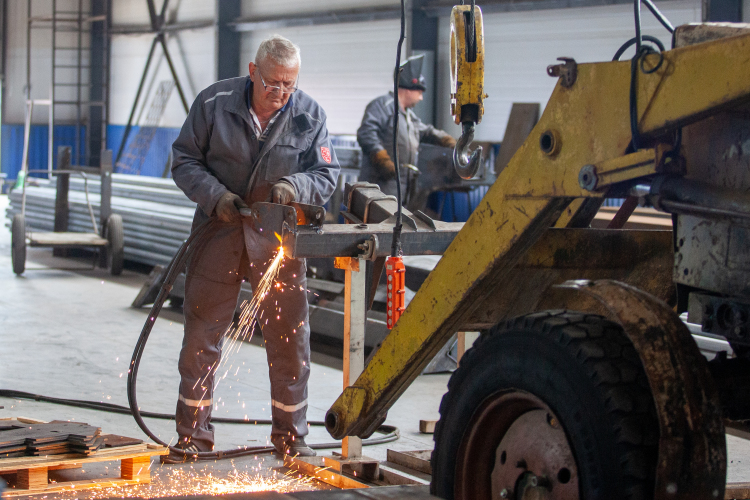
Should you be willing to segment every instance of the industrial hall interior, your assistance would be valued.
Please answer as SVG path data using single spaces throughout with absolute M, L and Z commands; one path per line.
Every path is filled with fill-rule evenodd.
M 372 499 L 523 500 L 750 500 L 750 0 L 0 0 L 0 413 L 0 500 L 200 499 L 259 500 Z

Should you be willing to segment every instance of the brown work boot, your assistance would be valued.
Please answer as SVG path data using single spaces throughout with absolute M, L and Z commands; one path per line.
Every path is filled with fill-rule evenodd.
M 160 462 L 163 464 L 179 464 L 191 462 L 195 462 L 199 459 L 196 454 L 201 451 L 196 444 L 181 439 L 177 444 L 170 448 L 169 454 L 160 456 Z M 172 449 L 182 450 L 186 453 Z
M 271 437 L 271 441 L 278 454 L 283 455 L 288 455 L 293 457 L 302 456 L 316 456 L 316 452 L 306 444 L 303 437 L 295 436 L 287 436 L 275 435 Z

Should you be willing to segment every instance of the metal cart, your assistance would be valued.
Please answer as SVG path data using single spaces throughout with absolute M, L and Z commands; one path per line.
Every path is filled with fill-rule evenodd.
M 28 162 L 24 158 L 23 165 L 23 191 L 21 212 L 14 215 L 12 221 L 12 264 L 14 273 L 20 275 L 25 271 L 26 247 L 53 247 L 58 255 L 65 248 L 94 248 L 98 250 L 94 265 L 109 269 L 112 275 L 122 274 L 124 260 L 124 237 L 122 217 L 112 213 L 111 207 L 112 187 L 112 150 L 102 151 L 100 168 L 71 165 L 71 147 L 59 147 L 58 152 L 58 168 L 50 173 L 56 177 L 57 185 L 54 220 L 54 232 L 39 232 L 27 230 L 25 222 L 26 198 L 26 186 L 29 174 L 38 172 L 28 169 Z M 71 174 L 83 178 L 85 194 L 93 232 L 68 232 L 69 209 L 68 195 Z M 101 179 L 100 202 L 100 220 L 98 225 L 89 197 L 88 182 L 90 175 L 99 175 Z M 49 173 L 47 169 L 37 171 Z

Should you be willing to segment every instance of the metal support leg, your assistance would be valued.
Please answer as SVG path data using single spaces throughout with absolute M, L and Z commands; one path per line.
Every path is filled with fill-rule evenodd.
M 344 389 L 357 379 L 364 369 L 364 348 L 366 317 L 366 280 L 365 263 L 364 259 L 347 258 L 345 259 L 337 259 L 337 267 L 345 268 L 345 300 L 344 323 L 344 356 L 343 383 Z M 347 459 L 358 458 L 362 457 L 362 441 L 360 437 L 348 436 L 343 438 L 342 445 L 342 456 Z

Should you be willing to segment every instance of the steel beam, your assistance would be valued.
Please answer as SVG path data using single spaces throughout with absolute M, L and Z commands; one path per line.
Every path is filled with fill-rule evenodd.
M 237 32 L 229 23 L 240 16 L 241 12 L 241 0 L 223 0 L 217 2 L 216 11 L 217 26 L 216 27 L 216 46 L 217 76 L 218 80 L 222 80 L 234 77 L 240 76 L 241 33 Z
M 387 257 L 390 253 L 394 225 L 390 223 L 383 224 L 366 224 L 326 225 L 322 231 L 300 229 L 296 235 L 285 235 L 284 240 L 285 251 L 294 258 L 331 257 L 338 257 L 342 256 L 355 257 L 363 253 L 361 246 L 369 241 L 377 241 L 377 247 L 374 252 L 374 257 Z M 404 255 L 442 255 L 462 228 L 464 223 L 444 223 L 436 221 L 437 230 L 411 231 L 405 228 L 401 235 L 402 245 Z
M 162 32 L 175 32 L 192 30 L 196 30 L 214 27 L 216 23 L 212 20 L 198 20 L 196 21 L 189 21 L 164 24 L 159 30 Z M 155 32 L 150 25 L 123 24 L 112 26 L 109 30 L 111 34 L 118 35 L 129 35 L 152 34 Z
M 400 9 L 388 7 L 386 8 L 369 8 L 333 11 L 300 15 L 248 18 L 239 18 L 230 23 L 236 31 L 241 32 L 290 27 L 323 25 L 344 23 L 363 22 L 400 18 Z

